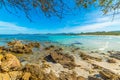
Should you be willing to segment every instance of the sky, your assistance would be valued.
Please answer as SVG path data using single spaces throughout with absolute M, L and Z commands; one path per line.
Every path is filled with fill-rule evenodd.
M 103 15 L 102 11 L 99 9 L 92 8 L 88 8 L 88 9 L 75 10 L 75 15 L 74 13 L 69 15 L 65 15 L 63 19 L 59 19 L 56 17 L 46 18 L 43 14 L 42 12 L 40 16 L 36 16 L 36 14 L 34 13 L 32 14 L 33 18 L 33 20 L 31 23 L 22 13 L 21 11 L 21 16 L 18 16 L 11 14 L 4 9 L 0 9 L 0 34 L 17 34 L 21 33 L 28 34 L 34 34 L 55 33 L 75 33 L 88 32 L 105 31 L 116 31 L 120 30 L 120 14 L 115 15 L 114 19 L 113 20 L 113 16 L 109 15 Z

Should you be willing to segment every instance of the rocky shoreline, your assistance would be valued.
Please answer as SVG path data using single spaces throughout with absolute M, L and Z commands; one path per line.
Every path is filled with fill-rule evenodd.
M 13 41 L 7 43 L 7 46 L 1 46 L 0 49 L 0 80 L 120 80 L 120 52 L 118 51 L 109 51 L 105 53 L 93 52 L 94 51 L 89 52 L 85 52 L 78 48 L 70 47 L 57 46 L 46 42 L 44 45 L 41 44 L 37 42 L 26 42 L 28 43 L 21 41 Z

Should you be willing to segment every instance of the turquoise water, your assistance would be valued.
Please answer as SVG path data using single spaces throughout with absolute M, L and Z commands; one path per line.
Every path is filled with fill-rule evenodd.
M 82 48 L 80 49 L 89 50 L 98 50 L 102 51 L 109 50 L 116 50 L 120 51 L 120 36 L 75 36 L 59 35 L 0 35 L 0 45 L 2 46 L 6 44 L 6 42 L 8 42 L 14 40 L 20 40 L 31 41 L 46 42 L 50 42 L 64 45 L 69 46 L 76 46 Z

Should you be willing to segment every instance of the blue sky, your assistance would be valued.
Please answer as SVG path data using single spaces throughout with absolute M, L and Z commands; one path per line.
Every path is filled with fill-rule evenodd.
M 62 19 L 61 20 L 55 17 L 47 18 L 41 13 L 41 15 L 37 17 L 35 13 L 32 14 L 33 18 L 33 22 L 31 22 L 27 19 L 26 18 L 21 11 L 21 16 L 19 17 L 9 13 L 3 9 L 0 9 L 0 34 L 9 34 L 26 33 L 32 34 L 39 33 L 67 33 L 74 32 L 72 33 L 86 32 L 103 31 L 109 31 L 120 30 L 120 14 L 116 15 L 113 21 L 112 20 L 113 17 L 109 15 L 103 15 L 101 11 L 99 9 L 89 8 L 88 9 L 74 10 L 75 14 L 71 15 L 64 15 L 66 16 Z

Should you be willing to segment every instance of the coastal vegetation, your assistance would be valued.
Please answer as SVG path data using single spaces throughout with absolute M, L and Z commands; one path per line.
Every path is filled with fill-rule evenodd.
M 119 35 L 118 36 L 120 35 L 120 31 L 110 31 L 106 32 L 105 31 L 101 32 L 89 32 L 77 34 L 78 35 L 117 35 L 115 36 Z
M 49 33 L 46 35 L 112 35 L 119 36 L 120 35 L 120 31 L 100 31 L 102 32 L 98 31 L 96 32 L 87 32 L 75 33 L 59 33 L 53 34 L 55 33 L 51 34 L 53 33 Z
M 38 17 L 40 16 L 38 15 L 42 15 L 41 11 L 44 15 L 48 17 L 53 17 L 53 16 L 57 17 L 61 19 L 62 18 L 66 15 L 71 14 L 75 9 L 84 8 L 86 9 L 92 7 L 92 6 L 95 7 L 101 8 L 100 9 L 103 13 L 104 14 L 111 13 L 111 15 L 119 14 L 120 5 L 120 1 L 118 0 L 0 0 L 0 9 L 3 8 L 6 10 L 10 13 L 14 15 L 20 15 L 21 13 L 25 15 L 25 17 L 31 21 L 32 21 L 32 17 L 35 17 L 31 15 L 33 11 L 34 12 L 35 12 Z

